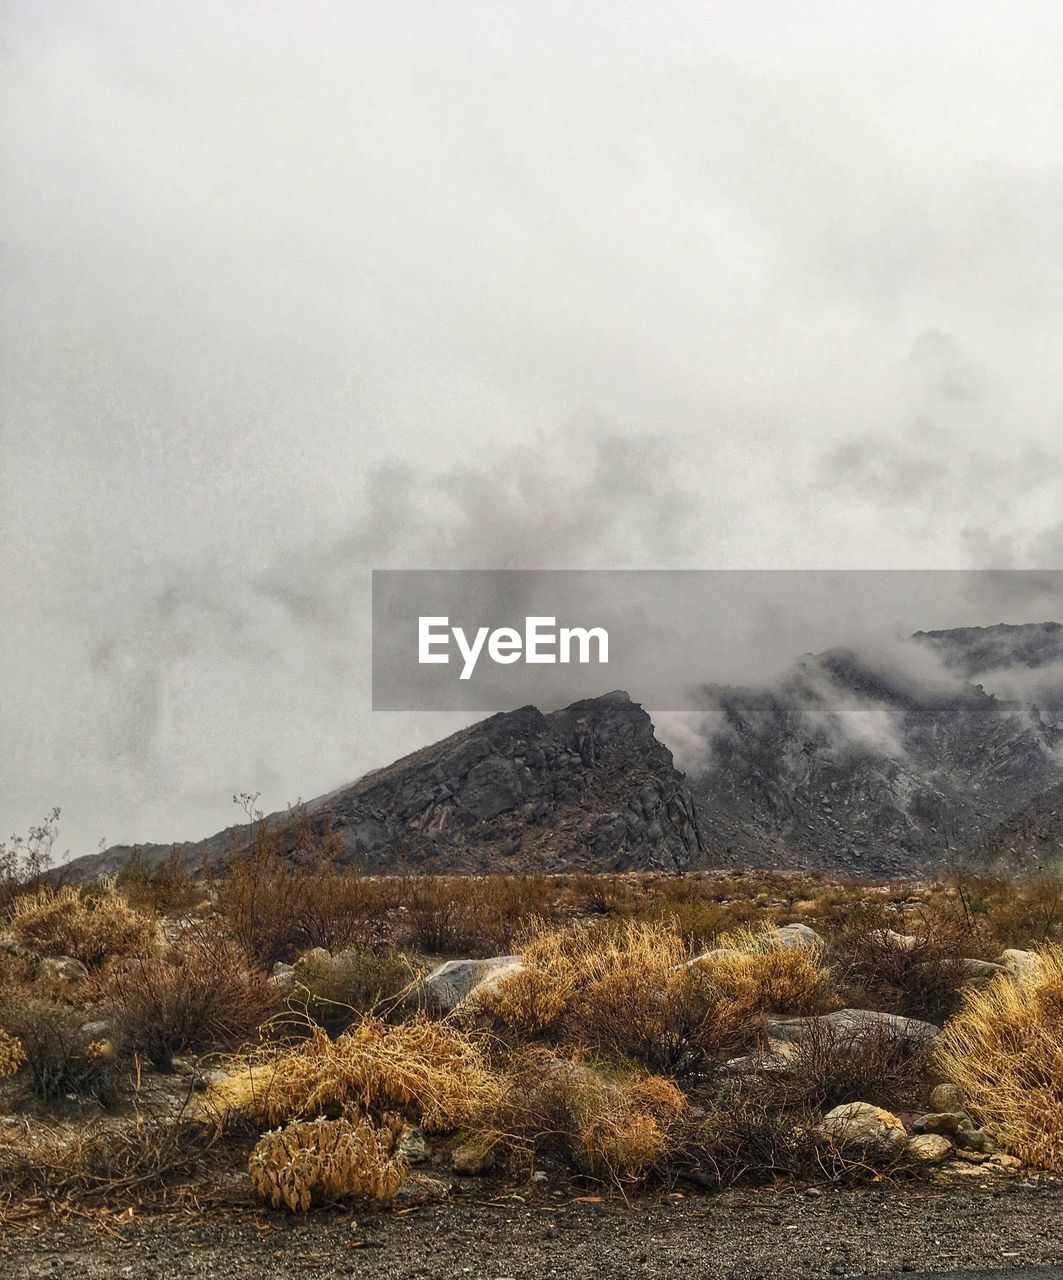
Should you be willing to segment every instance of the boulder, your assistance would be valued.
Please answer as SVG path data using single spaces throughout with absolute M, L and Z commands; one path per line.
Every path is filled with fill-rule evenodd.
M 995 1137 L 985 1129 L 971 1127 L 957 1131 L 954 1141 L 957 1148 L 968 1151 L 973 1151 L 989 1155 L 995 1153 L 997 1146 Z
M 907 1148 L 908 1154 L 922 1163 L 937 1163 L 949 1156 L 954 1148 L 948 1138 L 939 1134 L 927 1133 L 914 1136 L 908 1141 Z
M 1005 949 L 997 961 L 1014 981 L 1023 982 L 1035 978 L 1041 969 L 1041 961 L 1037 955 L 1029 951 L 1018 949 Z
M 765 949 L 775 947 L 788 950 L 815 949 L 822 947 L 823 941 L 820 935 L 812 928 L 802 923 L 792 923 L 767 931 L 763 936 L 762 944 Z
M 277 994 L 283 998 L 291 994 L 297 984 L 296 971 L 293 965 L 278 961 L 273 967 L 268 980 L 269 985 Z
M 997 963 L 974 958 L 964 958 L 958 961 L 958 966 L 965 979 L 970 982 L 979 983 L 987 981 L 999 974 L 1009 972 L 1004 965 Z
M 916 1134 L 935 1134 L 952 1137 L 964 1129 L 973 1129 L 973 1122 L 967 1112 L 957 1112 L 927 1113 L 916 1118 L 912 1123 L 912 1132 Z
M 839 1045 L 852 1044 L 881 1037 L 896 1045 L 904 1044 L 912 1046 L 931 1043 L 940 1033 L 940 1028 L 932 1023 L 882 1012 L 858 1009 L 843 1009 L 824 1015 L 765 1020 L 765 1032 L 768 1038 L 790 1043 L 800 1043 L 821 1035 Z
M 493 1148 L 477 1138 L 466 1142 L 455 1148 L 451 1155 L 451 1164 L 455 1173 L 470 1176 L 476 1176 L 488 1172 L 495 1164 L 495 1153 Z
M 920 944 L 920 940 L 916 936 L 902 933 L 889 929 L 873 930 L 868 936 L 871 940 L 883 946 L 889 946 L 897 950 L 915 950 Z
M 441 965 L 423 978 L 415 989 L 414 996 L 432 1012 L 451 1013 L 475 991 L 492 990 L 504 979 L 521 971 L 524 966 L 520 956 L 508 955 L 484 959 L 466 959 L 449 961 Z
M 965 1099 L 962 1089 L 958 1086 L 949 1082 L 944 1082 L 934 1087 L 930 1094 L 930 1102 L 933 1112 L 958 1112 L 965 1110 Z
M 70 956 L 42 957 L 37 968 L 37 978 L 45 982 L 74 985 L 83 981 L 88 977 L 88 970 L 82 962 Z
M 870 1154 L 886 1158 L 896 1157 L 906 1147 L 907 1135 L 901 1120 L 893 1113 L 865 1102 L 853 1102 L 836 1107 L 825 1116 L 817 1128 L 817 1132 L 839 1144 L 856 1146 Z

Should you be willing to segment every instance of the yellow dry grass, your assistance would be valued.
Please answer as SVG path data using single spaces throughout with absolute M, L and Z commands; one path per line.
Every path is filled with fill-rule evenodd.
M 380 1201 L 392 1199 L 405 1179 L 409 1165 L 394 1149 L 401 1123 L 391 1119 L 378 1127 L 364 1117 L 298 1121 L 263 1135 L 250 1154 L 247 1168 L 256 1193 L 275 1208 L 284 1203 L 291 1211 L 308 1211 L 314 1203 L 328 1203 L 357 1196 Z
M 74 887 L 45 888 L 17 897 L 12 904 L 9 932 L 21 943 L 43 954 L 71 956 L 92 967 L 111 957 L 132 955 L 152 949 L 157 943 L 157 930 L 154 920 L 130 907 L 110 882 L 105 881 L 98 889 L 81 895 Z
M 473 1124 L 497 1105 L 501 1080 L 490 1070 L 481 1047 L 470 1037 L 449 1024 L 416 1019 L 395 1026 L 370 1017 L 332 1041 L 321 1029 L 299 1046 L 278 1051 L 270 1057 L 246 1058 L 233 1076 L 212 1086 L 204 1104 L 221 1120 L 235 1111 L 257 1122 L 274 1125 L 294 1119 L 343 1116 L 354 1111 L 378 1117 L 394 1111 L 432 1131 L 446 1131 Z
M 774 930 L 760 932 L 750 929 L 741 929 L 720 938 L 717 950 L 697 959 L 696 963 L 722 991 L 737 1003 L 754 1011 L 796 1015 L 814 1015 L 838 1007 L 834 976 L 826 962 L 821 946 L 787 947 Z
M 18 1070 L 25 1059 L 25 1055 L 21 1042 L 0 1027 L 0 1079 L 14 1075 Z
M 938 1045 L 937 1064 L 944 1075 L 963 1089 L 971 1109 L 991 1128 L 1008 1150 L 1028 1163 L 1063 1173 L 1063 943 L 1042 948 L 1038 970 L 1021 982 L 999 975 L 983 988 L 967 990 L 961 1011 L 947 1023 Z

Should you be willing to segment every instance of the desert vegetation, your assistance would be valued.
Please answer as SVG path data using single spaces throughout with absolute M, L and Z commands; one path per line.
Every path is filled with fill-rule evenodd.
M 338 864 L 336 847 L 296 815 L 297 855 L 265 828 L 201 878 L 173 859 L 150 866 L 136 856 L 115 881 L 64 886 L 41 865 L 7 864 L 0 935 L 0 1204 L 7 1215 L 225 1199 L 299 1212 L 338 1202 L 446 1193 L 447 1178 L 480 1177 L 578 1186 L 601 1196 L 678 1185 L 710 1190 L 744 1182 L 915 1178 L 970 1167 L 1002 1177 L 1022 1166 L 1063 1171 L 1063 915 L 1058 881 L 967 878 L 949 883 L 839 881 L 807 874 L 724 869 L 680 876 L 653 874 L 454 878 L 419 876 L 370 877 Z

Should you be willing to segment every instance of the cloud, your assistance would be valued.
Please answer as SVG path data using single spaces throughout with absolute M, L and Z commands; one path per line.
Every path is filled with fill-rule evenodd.
M 366 573 L 381 565 L 786 568 L 1055 566 L 1061 552 L 1058 349 L 1060 8 L 1047 4 L 965 6 L 709 5 L 331 5 L 24 4 L 6 6 L 2 156 L 5 173 L 0 522 L 7 617 L 0 633 L 0 734 L 13 745 L 0 777 L 7 824 L 24 828 L 59 801 L 75 853 L 99 839 L 201 834 L 221 826 L 234 788 L 263 789 L 272 805 L 334 785 L 443 729 L 439 721 L 370 718 L 366 709 Z M 731 654 L 722 624 L 705 632 L 705 667 L 739 676 L 758 662 L 776 669 L 805 647 L 888 625 L 870 601 L 864 627 L 827 598 L 784 601 L 775 635 L 738 618 L 746 654 Z M 1027 603 L 996 583 L 989 594 L 898 604 L 894 628 L 986 621 Z

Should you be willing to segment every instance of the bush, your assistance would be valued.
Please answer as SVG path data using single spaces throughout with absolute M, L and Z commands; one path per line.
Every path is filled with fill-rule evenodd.
M 14 899 L 9 930 L 18 942 L 43 954 L 72 956 L 91 968 L 110 958 L 133 955 L 151 950 L 157 945 L 157 927 L 153 919 L 132 909 L 110 883 L 81 894 L 71 886 L 47 888 Z
M 832 1108 L 843 1103 L 864 1101 L 892 1108 L 914 1108 L 925 1096 L 930 1082 L 930 1046 L 905 1040 L 883 1027 L 842 1036 L 825 1024 L 811 1024 L 802 1039 L 788 1047 L 784 1065 L 774 1060 L 767 1069 L 754 1074 L 746 1086 L 751 1094 L 777 1108 Z
M 134 1126 L 117 1126 L 112 1120 L 91 1122 L 73 1132 L 66 1128 L 39 1130 L 30 1137 L 20 1131 L 17 1145 L 5 1146 L 0 1139 L 0 1207 L 15 1201 L 23 1208 L 35 1197 L 47 1206 L 105 1204 L 112 1212 L 117 1203 L 139 1202 L 149 1193 L 162 1191 L 180 1175 L 202 1175 L 204 1158 L 208 1153 L 212 1135 L 201 1125 L 182 1119 L 161 1119 L 142 1114 Z
M 839 934 L 834 950 L 845 981 L 855 991 L 857 1000 L 871 1000 L 873 1006 L 909 1016 L 941 1022 L 959 1007 L 961 991 L 967 980 L 962 960 L 981 948 L 964 921 L 936 913 L 922 912 L 916 917 L 906 914 L 901 925 L 903 933 L 891 927 L 899 922 L 894 914 L 877 907 L 856 909 Z
M 756 1038 L 761 1019 L 746 990 L 731 992 L 714 982 L 710 973 L 690 963 L 682 940 L 674 933 L 653 926 L 628 922 L 614 928 L 577 926 L 557 933 L 537 932 L 522 949 L 526 970 L 499 983 L 495 991 L 477 998 L 477 1006 L 502 1029 L 517 1034 L 539 1036 L 605 1053 L 618 1053 L 637 1060 L 651 1070 L 675 1076 L 708 1074 L 721 1059 Z
M 105 1106 L 114 1101 L 117 1091 L 114 1044 L 108 1040 L 95 1038 L 83 1028 L 83 1015 L 60 1002 L 32 996 L 8 995 L 0 1003 L 0 1026 L 9 1038 L 14 1038 L 21 1046 L 35 1095 L 49 1101 L 71 1095 L 79 1098 L 94 1097 Z
M 0 1079 L 15 1075 L 25 1059 L 25 1054 L 19 1040 L 0 1028 Z
M 1029 1163 L 1063 1173 L 1063 1010 L 1063 945 L 1056 944 L 1040 950 L 1037 971 L 1020 983 L 999 975 L 983 988 L 967 991 L 962 1009 L 945 1027 L 935 1058 L 942 1073 L 964 1091 L 970 1109 L 995 1133 L 1006 1148 Z
M 516 1056 L 510 1064 L 508 1088 L 498 1116 L 499 1129 L 509 1144 L 532 1165 L 545 1153 L 561 1159 L 579 1172 L 623 1189 L 643 1182 L 681 1149 L 690 1110 L 686 1097 L 671 1081 L 633 1071 L 608 1080 L 601 1070 L 586 1063 L 558 1057 L 543 1049 L 530 1049 Z
M 145 865 L 141 848 L 135 847 L 130 857 L 115 878 L 115 888 L 135 909 L 154 914 L 168 915 L 191 910 L 204 898 L 204 889 L 181 860 L 175 846 L 169 858 L 152 866 Z
M 394 1149 L 400 1126 L 394 1123 L 377 1126 L 362 1118 L 319 1119 L 310 1121 L 294 1121 L 282 1129 L 262 1135 L 249 1157 L 248 1170 L 256 1193 L 277 1208 L 283 1203 L 292 1211 L 307 1211 L 312 1205 L 356 1197 L 378 1200 L 391 1200 L 402 1185 L 409 1167 Z
M 807 1016 L 824 1013 L 838 1006 L 834 975 L 825 963 L 822 950 L 817 946 L 788 947 L 773 931 L 761 932 L 746 929 L 720 938 L 718 949 L 698 959 L 698 966 L 708 974 L 718 988 L 744 1007 L 767 1013 Z
M 173 1055 L 185 1051 L 236 1045 L 252 1037 L 262 1022 L 277 1010 L 279 1002 L 264 973 L 250 967 L 241 949 L 205 925 L 194 925 L 185 930 L 178 942 L 165 952 L 138 956 L 113 969 L 100 984 L 100 993 L 108 1005 L 124 1044 L 145 1052 L 154 1066 L 163 1071 L 171 1070 Z
M 274 1125 L 294 1119 L 349 1116 L 355 1111 L 379 1119 L 393 1112 L 430 1130 L 444 1131 L 473 1124 L 496 1108 L 501 1081 L 491 1070 L 482 1046 L 453 1026 L 418 1019 L 391 1027 L 376 1018 L 368 1018 L 333 1041 L 320 1028 L 307 1042 L 266 1057 L 250 1058 L 241 1071 L 209 1090 L 206 1103 L 223 1121 L 230 1112 L 238 1112 L 257 1122 Z
M 394 1003 L 411 982 L 416 968 L 408 956 L 392 949 L 376 950 L 350 948 L 333 955 L 315 949 L 302 956 L 295 966 L 296 986 L 289 997 L 289 1005 L 301 1007 L 312 1021 L 334 1034 L 344 1030 L 358 1016 L 369 1012 L 382 1004 Z
M 379 913 L 378 889 L 352 869 L 339 869 L 335 863 L 343 848 L 333 834 L 316 834 L 306 813 L 294 810 L 285 829 L 272 829 L 260 822 L 247 849 L 234 848 L 213 883 L 218 908 L 246 954 L 265 969 L 316 945 L 331 949 L 354 943 L 367 945 L 375 935 Z

